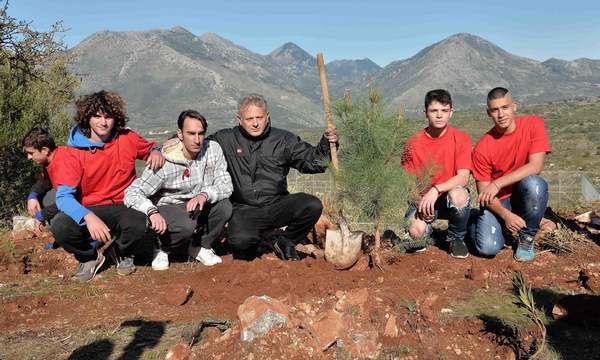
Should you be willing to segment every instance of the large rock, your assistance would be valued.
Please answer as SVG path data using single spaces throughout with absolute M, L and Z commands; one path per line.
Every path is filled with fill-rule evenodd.
M 263 336 L 269 332 L 273 326 L 289 321 L 289 309 L 280 301 L 264 295 L 262 296 L 252 296 L 246 299 L 243 304 L 238 307 L 238 314 L 241 324 L 241 340 L 251 342 L 258 338 Z
M 31 230 L 32 232 L 35 228 L 35 219 L 30 217 L 22 216 L 14 216 L 13 219 L 13 230 L 14 232 L 18 232 L 26 230 Z

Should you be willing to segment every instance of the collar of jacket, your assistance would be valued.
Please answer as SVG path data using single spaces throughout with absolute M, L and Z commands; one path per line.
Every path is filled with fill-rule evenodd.
M 271 122 L 270 119 L 265 129 L 262 134 L 256 137 L 254 137 L 247 133 L 244 128 L 238 125 L 237 127 L 242 135 L 247 139 L 254 142 L 263 140 L 267 137 L 269 136 L 271 129 Z

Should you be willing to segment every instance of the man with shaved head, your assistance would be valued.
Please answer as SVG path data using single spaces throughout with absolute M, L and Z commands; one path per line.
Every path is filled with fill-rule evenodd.
M 511 234 L 516 236 L 517 244 L 514 256 L 517 261 L 531 261 L 534 257 L 534 238 L 539 229 L 539 225 L 547 206 L 548 196 L 548 184 L 539 174 L 543 171 L 545 155 L 550 152 L 550 146 L 542 117 L 531 115 L 515 116 L 517 107 L 509 90 L 498 86 L 490 91 L 487 98 L 487 114 L 493 121 L 494 127 L 477 142 L 473 152 L 473 173 L 477 186 L 480 209 L 479 214 L 472 219 L 470 227 L 471 236 L 479 253 L 485 256 L 494 256 L 503 248 Z

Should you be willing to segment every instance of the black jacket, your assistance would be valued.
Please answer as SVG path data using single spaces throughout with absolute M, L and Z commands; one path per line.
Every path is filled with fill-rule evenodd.
M 233 184 L 234 190 L 230 200 L 235 204 L 242 204 L 256 206 L 262 206 L 272 203 L 282 195 L 287 195 L 287 177 L 290 167 L 296 169 L 302 173 L 321 173 L 325 171 L 329 161 L 330 155 L 329 141 L 323 136 L 317 146 L 311 145 L 290 132 L 281 129 L 271 128 L 270 123 L 262 136 L 257 139 L 253 139 L 239 126 L 221 130 L 210 136 L 209 139 L 217 141 L 224 152 Z

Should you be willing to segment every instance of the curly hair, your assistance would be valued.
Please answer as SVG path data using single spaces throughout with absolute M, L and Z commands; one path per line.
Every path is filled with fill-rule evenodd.
M 123 128 L 128 120 L 126 116 L 126 106 L 124 101 L 120 95 L 115 92 L 102 90 L 102 91 L 87 95 L 82 96 L 77 99 L 75 103 L 76 109 L 74 120 L 79 126 L 80 131 L 87 137 L 90 137 L 91 132 L 90 123 L 90 119 L 98 113 L 102 113 L 109 117 L 114 119 L 114 126 L 113 131 L 117 131 Z

